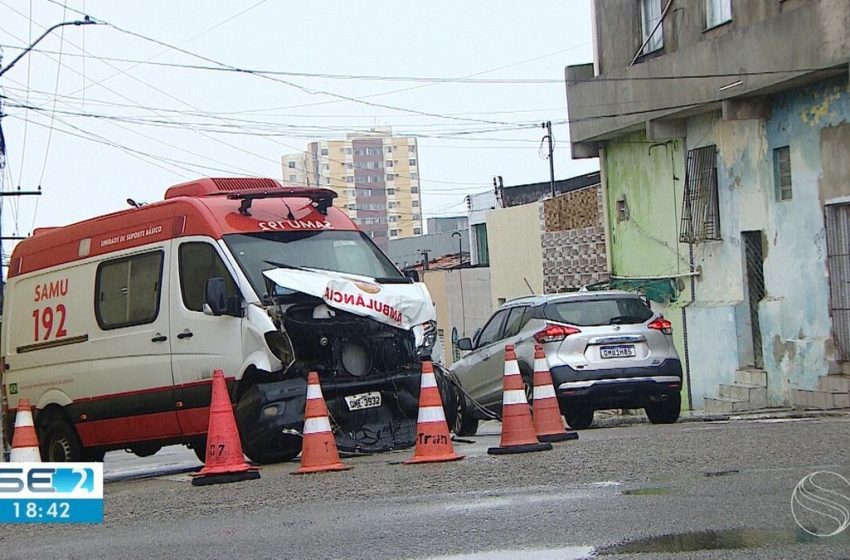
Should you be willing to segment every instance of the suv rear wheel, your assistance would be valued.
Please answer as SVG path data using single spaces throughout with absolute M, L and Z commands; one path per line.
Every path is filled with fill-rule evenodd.
M 668 424 L 675 423 L 679 418 L 681 406 L 681 397 L 678 393 L 671 396 L 666 400 L 648 405 L 645 409 L 646 415 L 652 424 Z
M 594 411 L 589 405 L 581 405 L 569 404 L 565 407 L 564 416 L 567 423 L 572 429 L 577 430 L 589 428 L 593 421 Z

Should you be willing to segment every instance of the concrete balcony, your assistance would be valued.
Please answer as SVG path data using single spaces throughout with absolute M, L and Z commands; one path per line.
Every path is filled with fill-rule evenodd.
M 847 72 L 850 59 L 850 3 L 845 0 L 813 0 L 795 9 L 715 37 L 708 34 L 696 43 L 625 68 L 615 69 L 594 78 L 592 64 L 566 67 L 568 110 L 574 157 L 595 157 L 598 142 L 639 130 L 646 130 L 651 140 L 683 136 L 684 126 L 679 119 L 709 111 L 723 110 L 724 119 L 765 118 L 771 107 L 758 98 Z M 704 76 L 700 78 L 678 78 L 681 76 Z

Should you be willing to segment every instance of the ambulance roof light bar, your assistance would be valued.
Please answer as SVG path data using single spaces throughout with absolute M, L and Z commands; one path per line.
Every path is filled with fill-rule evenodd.
M 258 192 L 231 192 L 226 195 L 228 200 L 241 200 L 239 211 L 243 216 L 249 216 L 252 203 L 254 199 L 278 198 L 309 198 L 319 212 L 324 215 L 327 215 L 327 209 L 332 206 L 333 200 L 338 196 L 336 192 L 330 189 L 316 188 L 283 188 L 274 190 Z

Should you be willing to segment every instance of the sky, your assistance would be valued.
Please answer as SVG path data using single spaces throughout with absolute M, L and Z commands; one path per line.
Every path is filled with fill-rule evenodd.
M 53 31 L 0 79 L 5 115 L 2 124 L 8 148 L 3 190 L 42 190 L 42 196 L 2 197 L 2 235 L 28 235 L 36 227 L 63 225 L 127 207 L 127 198 L 142 202 L 160 201 L 168 186 L 203 176 L 265 176 L 281 179 L 280 156 L 304 150 L 311 140 L 344 138 L 346 133 L 390 126 L 395 134 L 418 136 L 423 217 L 465 215 L 465 195 L 491 190 L 493 175 L 502 175 L 506 186 L 550 179 L 540 122 L 553 121 L 555 175 L 558 180 L 598 169 L 598 160 L 570 160 L 564 66 L 592 62 L 590 0 L 493 0 L 409 2 L 394 0 L 299 2 L 292 0 L 173 1 L 161 0 L 0 0 L 0 44 L 4 68 L 49 26 L 89 15 L 102 25 L 66 26 Z M 14 242 L 2 244 L 6 260 Z

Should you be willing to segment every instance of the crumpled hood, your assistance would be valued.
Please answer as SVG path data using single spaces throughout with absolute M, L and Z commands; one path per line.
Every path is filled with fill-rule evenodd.
M 373 278 L 329 271 L 309 269 L 300 270 L 279 268 L 262 272 L 266 277 L 281 287 L 305 293 L 322 299 L 328 306 L 362 316 L 369 317 L 386 324 L 407 330 L 437 318 L 430 294 L 423 283 L 401 284 L 377 284 Z

